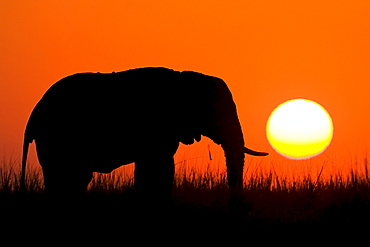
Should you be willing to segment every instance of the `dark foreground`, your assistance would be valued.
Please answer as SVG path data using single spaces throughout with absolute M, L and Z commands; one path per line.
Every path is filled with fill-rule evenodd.
M 132 190 L 112 193 L 91 192 L 82 198 L 68 200 L 59 198 L 51 200 L 41 193 L 4 193 L 0 194 L 1 231 L 2 239 L 9 238 L 14 243 L 21 241 L 47 243 L 51 246 L 61 241 L 83 241 L 86 245 L 90 243 L 118 241 L 123 245 L 130 244 L 138 244 L 170 243 L 174 244 L 189 243 L 198 245 L 203 243 L 210 244 L 226 241 L 241 241 L 247 245 L 251 240 L 263 243 L 302 243 L 327 240 L 332 243 L 346 239 L 353 241 L 368 238 L 370 218 L 370 195 L 367 191 L 298 191 L 294 192 L 280 191 L 246 191 L 242 201 L 231 205 L 228 201 L 227 191 L 214 192 L 200 189 L 186 194 L 179 190 L 175 191 L 173 200 L 164 206 L 146 202 L 136 203 Z

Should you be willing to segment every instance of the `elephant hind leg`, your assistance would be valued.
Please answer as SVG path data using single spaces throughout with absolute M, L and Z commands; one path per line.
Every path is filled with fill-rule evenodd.
M 48 138 L 43 137 L 35 140 L 38 159 L 42 168 L 44 179 L 45 192 L 48 194 L 63 195 L 67 196 L 70 194 L 79 194 L 86 192 L 87 186 L 92 178 L 92 172 L 89 171 L 80 163 L 84 160 L 75 152 L 76 148 L 67 148 L 67 144 L 53 141 Z
M 48 167 L 42 166 L 43 171 L 45 191 L 47 194 L 59 196 L 60 195 L 70 197 L 68 196 L 80 195 L 86 192 L 88 185 L 92 179 L 92 172 L 80 170 L 76 170 L 68 171 L 62 169 L 58 166 L 54 167 Z

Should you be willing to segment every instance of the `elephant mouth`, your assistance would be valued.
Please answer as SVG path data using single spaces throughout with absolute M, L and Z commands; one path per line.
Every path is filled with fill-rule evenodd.
M 265 152 L 260 152 L 252 150 L 246 147 L 244 147 L 244 153 L 255 156 L 266 156 L 269 154 Z

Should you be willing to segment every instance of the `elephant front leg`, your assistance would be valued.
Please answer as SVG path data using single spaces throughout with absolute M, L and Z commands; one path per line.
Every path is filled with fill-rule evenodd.
M 134 177 L 135 177 L 134 186 L 135 192 L 140 202 L 141 203 L 145 203 L 147 205 L 165 204 L 171 200 L 174 177 L 174 161 L 173 157 L 160 157 L 160 158 L 152 156 L 148 159 L 142 159 L 135 162 L 135 166 Z

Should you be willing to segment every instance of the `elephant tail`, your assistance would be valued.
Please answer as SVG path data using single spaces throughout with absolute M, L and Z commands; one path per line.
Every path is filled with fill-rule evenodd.
M 23 143 L 23 149 L 21 167 L 21 173 L 20 186 L 20 190 L 23 192 L 25 192 L 25 182 L 26 170 L 27 158 L 28 154 L 29 144 L 32 143 L 34 138 L 31 137 L 30 132 L 31 132 L 29 127 L 30 123 L 30 120 L 27 124 L 24 136 Z
M 23 141 L 23 147 L 22 162 L 21 173 L 20 186 L 20 190 L 23 192 L 25 192 L 25 180 L 26 168 L 27 158 L 29 146 L 30 141 L 29 143 L 28 139 L 27 141 L 26 134 Z

